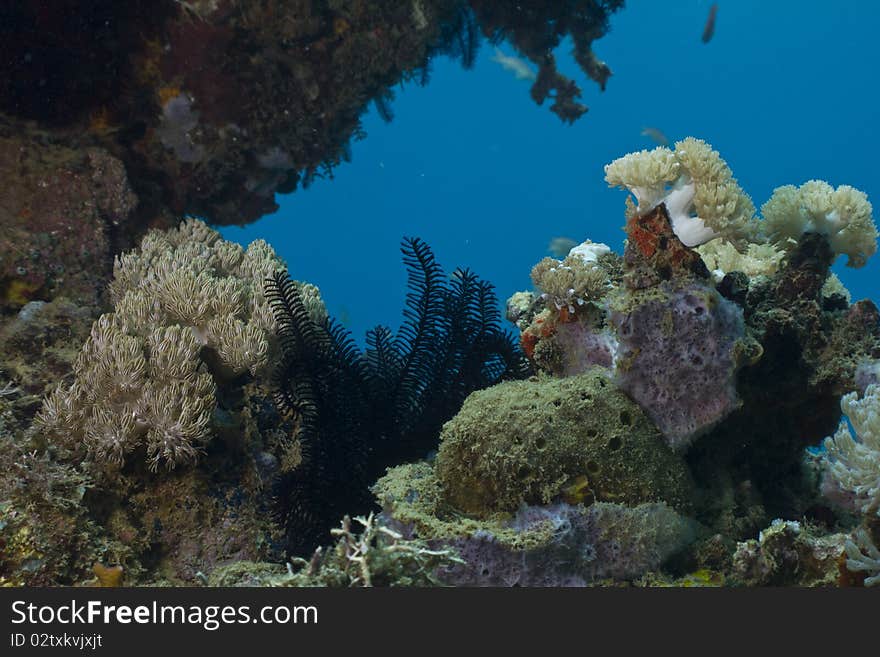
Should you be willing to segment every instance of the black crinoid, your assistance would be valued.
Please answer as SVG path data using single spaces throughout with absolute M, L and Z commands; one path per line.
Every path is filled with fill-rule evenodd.
M 303 450 L 303 462 L 279 482 L 278 496 L 290 552 L 304 553 L 327 541 L 330 530 L 343 515 L 365 511 L 372 505 L 368 488 L 387 467 L 424 457 L 436 447 L 441 425 L 457 412 L 469 393 L 508 378 L 522 378 L 528 374 L 528 364 L 511 335 L 500 329 L 500 316 L 493 286 L 468 270 L 459 269 L 447 277 L 427 244 L 418 238 L 404 238 L 401 249 L 408 272 L 408 290 L 402 325 L 396 334 L 382 325 L 368 332 L 365 351 L 359 349 L 347 331 L 333 319 L 317 324 L 306 311 L 299 291 L 286 272 L 276 272 L 267 282 L 267 291 L 279 329 L 283 358 L 274 380 L 276 405 L 283 414 L 294 412 L 299 421 L 299 437 Z

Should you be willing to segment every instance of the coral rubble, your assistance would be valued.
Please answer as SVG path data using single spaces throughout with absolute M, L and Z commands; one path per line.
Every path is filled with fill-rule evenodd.
M 798 522 L 775 519 L 769 527 L 761 531 L 757 539 L 751 539 L 738 544 L 733 559 L 732 567 L 734 580 L 739 584 L 751 586 L 771 585 L 828 586 L 836 584 L 839 576 L 839 560 L 846 541 L 845 534 L 822 534 Z

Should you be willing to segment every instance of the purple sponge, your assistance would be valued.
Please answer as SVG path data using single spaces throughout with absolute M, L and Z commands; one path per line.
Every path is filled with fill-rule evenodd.
M 694 540 L 694 525 L 663 503 L 644 504 L 632 507 L 609 503 L 596 503 L 589 507 L 560 504 L 542 507 L 523 507 L 509 523 L 509 529 L 522 539 L 523 547 L 514 547 L 509 537 L 505 540 L 485 529 L 442 543 L 443 547 L 455 547 L 464 563 L 443 569 L 438 575 L 444 583 L 456 586 L 490 586 L 569 587 L 591 585 L 607 579 L 632 580 L 659 568 L 668 557 Z
M 700 282 L 691 282 L 680 286 L 664 283 L 630 299 L 626 309 L 613 311 L 611 320 L 617 331 L 619 343 L 615 374 L 617 385 L 642 407 L 664 435 L 669 445 L 675 449 L 684 448 L 740 405 L 736 389 L 736 372 L 746 359 L 753 361 L 761 352 L 757 343 L 746 338 L 742 311 L 736 304 L 720 296 L 715 289 Z

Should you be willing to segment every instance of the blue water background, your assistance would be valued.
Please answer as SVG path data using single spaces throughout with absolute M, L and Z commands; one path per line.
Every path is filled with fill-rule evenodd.
M 565 43 L 558 53 L 560 68 L 580 83 L 589 112 L 572 126 L 565 125 L 545 107 L 537 107 L 529 97 L 529 81 L 519 80 L 492 60 L 493 48 L 484 42 L 473 70 L 445 58 L 435 60 L 429 85 L 397 88 L 393 122 L 385 124 L 373 108 L 362 118 L 368 138 L 352 145 L 352 161 L 336 169 L 334 180 L 318 180 L 308 189 L 277 197 L 281 210 L 245 228 L 223 228 L 224 237 L 245 244 L 260 237 L 269 241 L 288 264 L 292 277 L 319 285 L 329 310 L 361 339 L 365 330 L 380 323 L 398 327 L 405 291 L 405 271 L 400 261 L 399 240 L 405 235 L 425 238 L 447 270 L 466 265 L 496 285 L 502 303 L 515 290 L 530 289 L 529 271 L 555 235 L 604 242 L 621 252 L 625 193 L 605 186 L 602 166 L 625 153 L 655 145 L 640 133 L 645 126 L 660 128 L 672 141 L 691 135 L 705 139 L 719 150 L 759 209 L 776 186 L 820 178 L 834 185 L 850 184 L 866 192 L 880 215 L 877 55 L 874 51 L 880 26 L 880 3 L 863 0 L 835 3 L 812 0 L 731 0 L 719 2 L 716 32 L 709 45 L 700 41 L 710 2 L 705 0 L 629 0 L 625 9 L 612 18 L 610 33 L 594 44 L 594 50 L 614 71 L 604 94 L 578 70 Z M 880 255 L 860 270 L 834 266 L 855 298 L 880 298 Z

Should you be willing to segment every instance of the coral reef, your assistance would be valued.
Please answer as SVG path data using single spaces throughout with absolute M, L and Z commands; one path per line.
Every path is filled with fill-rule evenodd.
M 457 415 L 443 427 L 436 462 L 436 472 L 448 503 L 467 513 L 483 517 L 499 511 L 514 512 L 523 504 L 548 504 L 560 498 L 572 501 L 604 501 L 631 504 L 652 501 L 665 501 L 677 508 L 687 508 L 691 495 L 689 475 L 683 461 L 664 445 L 662 438 L 645 414 L 615 386 L 599 368 L 585 374 L 561 379 L 543 378 L 539 380 L 503 383 L 470 395 Z
M 856 391 L 863 395 L 870 384 L 880 384 L 880 360 L 866 358 L 858 364 L 854 377 L 854 382 Z
M 858 267 L 876 251 L 877 232 L 863 193 L 814 181 L 777 190 L 757 222 L 753 206 L 718 153 L 696 138 L 621 158 L 606 168 L 607 182 L 630 190 L 623 256 L 589 240 L 532 268 L 535 290 L 511 296 L 506 313 L 519 330 L 522 353 L 502 328 L 494 288 L 466 269 L 446 275 L 424 241 L 406 238 L 401 245 L 409 287 L 401 329 L 372 329 L 363 350 L 327 315 L 316 287 L 290 280 L 284 265 L 264 241 L 239 248 L 196 219 L 146 233 L 137 250 L 117 255 L 106 296 L 97 290 L 112 253 L 126 250 L 131 227 L 154 211 L 137 206 L 120 151 L 91 149 L 86 156 L 47 137 L 59 194 L 37 213 L 49 233 L 79 201 L 100 257 L 93 272 L 77 271 L 66 299 L 59 281 L 41 270 L 30 284 L 3 273 L 5 320 L 0 339 L 0 583 L 106 586 L 157 584 L 313 586 L 557 585 L 711 586 L 724 585 L 874 586 L 880 582 L 880 492 L 878 488 L 880 313 L 871 301 L 855 301 L 829 268 L 840 253 Z M 184 173 L 200 166 L 197 184 L 219 181 L 210 128 L 222 116 L 204 103 L 211 90 L 178 70 L 160 97 L 161 115 L 141 134 L 141 172 L 159 151 Z M 479 42 L 478 25 L 492 39 L 504 29 L 485 30 L 505 13 L 458 2 L 445 32 L 432 3 L 406 4 L 407 20 L 437 31 L 422 52 L 446 48 L 470 61 Z M 217 26 L 253 14 L 255 26 L 274 0 L 249 9 L 220 3 L 187 3 L 193 30 L 221 44 L 240 45 L 253 35 L 223 33 Z M 362 36 L 360 26 L 386 9 L 358 6 L 332 9 L 332 36 L 321 37 L 330 51 Z M 257 154 L 258 164 L 276 173 L 243 184 L 257 195 L 275 189 L 275 174 L 305 171 L 281 142 Z M 43 150 L 0 130 L 0 155 L 20 147 L 23 165 L 1 164 L 33 194 L 40 181 L 27 168 Z M 555 88 L 561 117 L 578 113 L 549 59 L 540 63 L 537 90 Z M 155 54 L 153 80 L 167 80 L 167 56 Z M 300 74 L 297 83 L 322 95 L 325 81 Z M 220 191 L 229 208 L 242 201 L 232 185 Z M 590 65 L 581 39 L 574 42 L 581 65 Z M 576 23 L 566 23 L 543 37 L 552 41 Z M 388 93 L 379 95 L 380 112 L 390 114 Z M 81 270 L 80 252 L 63 255 Z M 21 214 L 24 201 L 0 210 Z M 217 203 L 210 190 L 196 202 Z M 107 187 L 85 182 L 96 175 Z
M 539 544 L 521 549 L 502 543 L 489 529 L 449 542 L 459 553 L 465 563 L 442 568 L 439 577 L 446 583 L 462 586 L 582 586 L 601 582 L 633 580 L 655 569 L 693 539 L 688 522 L 664 504 L 644 504 L 632 507 L 608 503 L 597 503 L 586 508 L 562 504 L 548 507 L 525 507 L 509 522 L 514 531 L 524 536 L 535 534 L 549 535 Z
M 180 469 L 154 477 L 132 471 L 128 476 L 102 481 L 85 501 L 111 537 L 127 549 L 113 559 L 125 567 L 128 582 L 162 580 L 173 583 L 196 583 L 200 572 L 238 561 L 281 559 L 280 533 L 272 515 L 272 499 L 268 489 L 270 481 L 256 481 L 254 457 L 247 449 L 232 449 L 227 453 L 215 453 L 196 468 Z
M 33 398 L 8 385 L 2 387 L 0 398 L 0 481 L 0 586 L 40 586 L 73 583 L 86 572 L 93 562 L 113 550 L 112 543 L 101 538 L 99 526 L 88 516 L 83 507 L 84 496 L 93 484 L 90 477 L 73 466 L 57 462 L 47 454 L 38 452 L 26 438 L 21 408 L 33 406 Z
M 344 517 L 340 527 L 330 532 L 338 541 L 325 554 L 320 547 L 308 561 L 301 559 L 291 562 L 300 568 L 297 573 L 292 568 L 288 576 L 278 583 L 284 586 L 316 586 L 347 587 L 396 586 L 435 586 L 441 583 L 437 573 L 462 562 L 452 548 L 434 549 L 419 539 L 406 538 L 400 533 L 379 522 L 372 513 L 367 517 L 358 517 L 354 519 L 360 527 L 360 533 L 355 530 L 349 517 Z
M 201 222 L 189 219 L 176 230 L 148 232 L 139 250 L 118 256 L 109 296 L 116 306 L 88 327 L 90 312 L 60 298 L 49 303 L 31 302 L 0 336 L 10 348 L 10 371 L 37 393 L 52 369 L 31 378 L 31 368 L 50 366 L 63 382 L 40 404 L 37 397 L 23 397 L 11 416 L 19 428 L 1 456 L 4 466 L 22 471 L 0 495 L 6 506 L 5 531 L 16 531 L 16 562 L 8 566 L 10 580 L 51 584 L 84 582 L 94 563 L 125 570 L 125 584 L 197 582 L 197 573 L 232 561 L 280 558 L 280 534 L 272 513 L 271 487 L 281 467 L 295 467 L 299 447 L 254 379 L 269 377 L 280 347 L 275 337 L 276 326 L 263 291 L 263 278 L 283 264 L 264 242 L 253 243 L 247 250 L 225 241 Z M 301 285 L 302 295 L 317 321 L 327 316 L 315 287 Z M 71 349 L 68 340 L 84 333 L 87 337 L 81 349 Z M 69 482 L 78 482 L 76 503 L 67 503 Z M 34 362 L 34 340 L 47 346 Z M 36 423 L 27 427 L 38 409 Z M 161 467 L 174 472 L 154 473 Z
M 771 242 L 782 249 L 791 248 L 804 233 L 816 233 L 825 236 L 835 255 L 847 254 L 847 266 L 861 268 L 876 251 L 878 232 L 872 218 L 872 206 L 864 193 L 850 186 L 842 185 L 835 189 L 825 181 L 811 180 L 798 187 L 788 185 L 775 189 L 770 199 L 762 206 L 761 211 L 764 218 L 763 227 Z
M 272 515 L 271 470 L 261 477 L 260 465 L 272 450 L 281 450 L 268 429 L 260 436 L 245 408 L 234 427 L 227 427 L 222 448 L 218 445 L 200 460 L 199 465 L 154 475 L 141 462 L 110 474 L 88 461 L 69 461 L 41 447 L 39 437 L 21 435 L 13 447 L 0 449 L 0 464 L 15 476 L 5 477 L 0 490 L 0 502 L 3 506 L 0 537 L 7 547 L 0 573 L 8 582 L 37 585 L 84 584 L 92 578 L 94 564 L 123 569 L 126 586 L 150 584 L 181 585 L 198 583 L 198 573 L 241 560 L 281 560 L 280 535 Z
M 629 215 L 644 215 L 661 203 L 665 205 L 675 234 L 685 246 L 693 247 L 720 237 L 740 247 L 755 239 L 758 229 L 754 216 L 755 208 L 750 198 L 742 191 L 725 161 L 704 141 L 690 137 L 676 143 L 673 151 L 665 147 L 629 154 L 607 165 L 605 169 L 606 179 L 609 185 L 628 189 L 636 198 L 637 206 L 629 206 Z
M 512 586 L 581 586 L 609 580 L 633 580 L 658 567 L 667 559 L 695 539 L 695 527 L 664 503 L 649 503 L 630 507 L 619 504 L 598 502 L 588 506 L 562 503 L 546 506 L 524 506 L 514 515 L 477 520 L 450 513 L 442 501 L 441 485 L 427 464 L 417 464 L 393 469 L 376 484 L 375 491 L 385 508 L 386 522 L 403 534 L 424 540 L 436 549 L 454 549 L 464 563 L 438 569 L 439 580 L 453 585 Z
M 818 499 L 818 486 L 804 474 L 803 450 L 833 432 L 840 419 L 840 394 L 850 387 L 857 362 L 877 347 L 878 320 L 865 318 L 864 305 L 856 304 L 843 311 L 837 305 L 827 306 L 821 292 L 827 269 L 817 265 L 828 260 L 815 257 L 816 242 L 809 238 L 798 251 L 803 257 L 789 260 L 773 277 L 748 283 L 741 298 L 749 332 L 761 345 L 763 353 L 758 361 L 740 371 L 736 385 L 743 405 L 691 447 L 686 456 L 698 485 L 707 486 L 706 499 L 723 500 L 722 484 L 749 493 L 731 509 L 743 522 L 724 521 L 718 528 L 739 526 L 730 533 L 740 541 L 774 518 L 800 519 L 805 514 L 821 513 L 824 504 Z M 718 288 L 724 292 L 732 275 L 727 275 Z M 799 280 L 802 286 L 795 293 L 789 282 Z
M 853 389 L 870 390 L 880 349 L 880 313 L 870 301 L 851 302 L 849 293 L 829 269 L 837 254 L 847 252 L 858 265 L 875 250 L 876 233 L 866 198 L 854 191 L 822 188 L 824 213 L 825 231 L 804 200 L 788 214 L 792 232 L 782 235 L 783 191 L 765 209 L 765 221 L 754 219 L 754 208 L 718 154 L 702 141 L 687 139 L 673 150 L 660 148 L 626 156 L 606 167 L 607 182 L 631 190 L 639 205 L 627 201 L 627 239 L 623 259 L 605 253 L 589 269 L 604 272 L 605 288 L 577 302 L 576 268 L 545 260 L 534 269 L 537 292 L 514 295 L 508 305 L 508 316 L 520 330 L 524 350 L 538 368 L 554 376 L 575 379 L 584 368 L 599 366 L 609 382 L 636 402 L 673 448 L 689 448 L 684 456 L 693 485 L 688 495 L 695 517 L 708 531 L 676 566 L 686 573 L 705 569 L 732 583 L 830 585 L 837 581 L 847 540 L 855 567 L 869 570 L 871 546 L 849 530 L 863 511 L 872 486 L 849 477 L 850 490 L 830 485 L 829 460 L 839 469 L 872 467 L 875 461 L 867 441 L 854 440 L 843 428 L 822 457 L 805 456 L 804 449 L 830 433 L 840 420 L 840 396 Z M 462 434 L 457 478 L 473 469 L 476 490 L 492 491 L 499 474 L 480 471 L 482 448 L 466 449 L 488 424 L 485 419 Z M 807 533 L 786 533 L 785 545 L 750 540 L 774 518 L 794 518 L 807 523 Z M 555 494 L 590 503 L 589 477 L 556 483 Z M 451 498 L 441 483 L 441 501 L 474 513 L 481 511 L 465 494 Z M 836 487 L 834 511 L 819 493 L 823 469 L 826 493 Z M 491 456 L 493 464 L 520 450 L 506 445 Z M 532 458 L 544 466 L 553 453 Z M 764 537 L 782 536 L 776 525 Z M 442 476 L 442 446 L 437 471 Z M 569 285 L 551 288 L 558 279 Z M 516 499 L 505 510 L 516 511 Z
M 558 261 L 552 258 L 545 258 L 532 268 L 531 276 L 534 286 L 542 291 L 546 303 L 551 304 L 559 310 L 565 307 L 573 314 L 575 305 L 580 306 L 599 299 L 604 295 L 608 287 L 607 274 L 596 263 L 598 256 L 609 252 L 607 245 L 587 242 L 572 250 L 564 260 Z
M 35 395 L 42 395 L 51 391 L 54 386 L 72 370 L 81 346 L 88 336 L 95 317 L 90 308 L 78 305 L 63 296 L 49 302 L 31 301 L 26 304 L 4 324 L 0 325 L 0 367 L 22 390 Z
M 865 574 L 863 581 L 865 587 L 880 585 L 880 552 L 865 529 L 860 528 L 855 532 L 854 536 L 846 541 L 845 549 L 846 555 L 846 567 L 851 572 Z
M 0 115 L 0 178 L 5 182 L 0 198 L 0 225 L 4 226 L 0 240 L 0 312 L 16 311 L 32 300 L 50 300 L 62 294 L 78 305 L 96 305 L 111 270 L 119 233 L 130 228 L 136 215 L 137 202 L 123 163 L 108 151 L 98 147 L 76 148 L 48 143 L 38 135 L 31 137 L 5 124 Z
M 859 584 L 866 587 L 880 584 L 880 551 L 877 547 L 877 537 L 880 532 L 880 434 L 877 410 L 880 405 L 880 386 L 871 382 L 861 394 L 852 391 L 841 399 L 841 408 L 847 419 L 841 421 L 836 434 L 823 440 L 823 451 L 818 452 L 818 462 L 821 473 L 821 491 L 825 498 L 838 508 L 855 514 L 863 522 L 845 541 L 845 559 L 841 558 L 840 581 L 842 585 Z
M 309 559 L 294 557 L 286 566 L 255 562 L 239 562 L 218 568 L 205 581 L 210 586 L 244 586 L 325 587 L 344 588 L 382 586 L 437 586 L 442 584 L 436 572 L 462 562 L 453 549 L 431 549 L 424 540 L 409 538 L 389 527 L 372 513 L 366 517 L 358 516 L 353 520 L 345 515 L 340 526 L 330 531 L 337 542 L 327 549 L 318 547 Z
M 597 257 L 595 264 L 582 261 L 573 254 L 553 268 L 546 258 L 533 271 L 533 280 L 540 289 L 550 289 L 541 296 L 547 306 L 521 334 L 526 351 L 541 368 L 558 375 L 573 375 L 590 362 L 614 369 L 616 384 L 640 404 L 674 447 L 683 448 L 728 415 L 741 404 L 735 388 L 738 369 L 760 358 L 761 348 L 747 335 L 741 308 L 716 292 L 702 258 L 677 239 L 667 214 L 664 203 L 627 218 L 629 238 L 623 260 L 622 278 L 616 283 Z M 571 290 L 570 299 L 559 296 L 564 290 Z
M 36 421 L 46 440 L 76 452 L 84 449 L 96 461 L 122 465 L 128 454 L 144 446 L 151 470 L 193 461 L 213 436 L 211 424 L 215 406 L 216 382 L 230 380 L 266 365 L 275 324 L 262 290 L 263 280 L 282 264 L 265 242 L 254 242 L 247 250 L 219 239 L 219 234 L 192 218 L 173 231 L 148 233 L 138 251 L 117 257 L 110 289 L 115 311 L 99 317 L 73 368 L 74 383 L 58 387 L 46 400 Z M 317 316 L 324 312 L 319 301 L 312 304 Z
M 716 282 L 720 282 L 727 273 L 738 272 L 744 273 L 750 280 L 759 276 L 771 276 L 777 272 L 785 253 L 770 244 L 749 244 L 744 253 L 740 253 L 733 245 L 722 240 L 712 240 L 700 246 L 696 249 L 712 274 Z
M 557 375 L 569 376 L 581 373 L 594 366 L 611 367 L 617 350 L 616 339 L 607 326 L 605 297 L 620 280 L 619 257 L 612 253 L 607 245 L 587 241 L 573 248 L 563 261 L 545 258 L 532 269 L 532 280 L 539 293 L 524 292 L 516 293 L 508 302 L 506 315 L 521 331 L 520 341 L 524 351 L 539 369 Z

